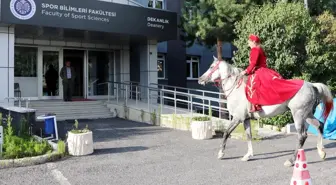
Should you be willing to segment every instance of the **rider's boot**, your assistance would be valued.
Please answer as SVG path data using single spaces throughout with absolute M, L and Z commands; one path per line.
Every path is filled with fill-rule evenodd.
M 251 113 L 253 113 L 261 110 L 261 106 L 259 105 L 251 104 L 250 114 Z

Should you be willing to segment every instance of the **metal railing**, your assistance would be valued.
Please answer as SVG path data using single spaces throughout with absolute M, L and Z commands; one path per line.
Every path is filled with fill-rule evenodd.
M 108 101 L 115 100 L 119 104 L 120 100 L 123 100 L 126 105 L 128 104 L 128 100 L 134 100 L 136 108 L 140 102 L 147 103 L 147 109 L 152 112 L 154 105 L 160 107 L 162 113 L 162 109 L 171 109 L 175 113 L 183 111 L 191 114 L 195 112 L 200 111 L 199 113 L 205 114 L 211 108 L 212 113 L 218 111 L 218 117 L 222 119 L 220 112 L 225 112 L 230 120 L 231 118 L 226 108 L 221 108 L 220 103 L 226 104 L 226 100 L 219 99 L 221 94 L 222 96 L 222 93 L 204 90 L 186 88 L 166 85 L 152 83 L 148 86 L 139 84 L 139 82 L 126 81 L 124 82 L 107 82 L 98 84 L 98 85 L 109 84 L 109 92 Z
M 22 102 L 25 102 L 25 108 L 29 108 L 30 100 L 30 98 L 14 97 L 8 97 L 4 98 L 5 102 L 3 103 L 7 103 L 7 107 L 8 106 L 13 103 L 13 106 L 22 107 Z M 9 101 L 13 101 L 12 103 Z

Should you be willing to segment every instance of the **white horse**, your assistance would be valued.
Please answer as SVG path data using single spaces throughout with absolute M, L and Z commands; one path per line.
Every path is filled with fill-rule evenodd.
M 298 135 L 299 142 L 293 156 L 288 160 L 286 161 L 284 165 L 289 167 L 294 165 L 298 149 L 302 148 L 307 137 L 307 129 L 305 125 L 305 121 L 315 127 L 319 133 L 317 144 L 318 153 L 321 158 L 325 160 L 326 154 L 323 149 L 324 147 L 322 142 L 323 140 L 322 134 L 324 125 L 314 118 L 313 113 L 320 100 L 324 103 L 324 119 L 328 116 L 333 106 L 333 98 L 331 92 L 327 86 L 321 83 L 311 83 L 305 81 L 301 89 L 289 100 L 283 103 L 270 106 L 262 106 L 262 110 L 258 112 L 250 113 L 250 104 L 245 95 L 245 89 L 247 77 L 241 77 L 240 75 L 241 69 L 232 66 L 224 61 L 220 61 L 214 56 L 214 60 L 210 67 L 198 80 L 199 84 L 204 85 L 209 82 L 215 82 L 219 80 L 224 93 L 227 99 L 227 108 L 229 112 L 233 117 L 228 129 L 224 132 L 222 144 L 217 157 L 222 160 L 227 140 L 233 130 L 242 122 L 243 122 L 248 141 L 248 150 L 246 155 L 241 159 L 244 161 L 248 161 L 253 157 L 252 138 L 250 119 L 255 119 L 260 118 L 271 117 L 282 114 L 288 110 L 290 110 L 293 117 Z M 239 79 L 243 78 L 242 81 Z

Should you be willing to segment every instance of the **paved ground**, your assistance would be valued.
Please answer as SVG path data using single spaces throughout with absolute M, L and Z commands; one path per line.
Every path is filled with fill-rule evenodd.
M 216 139 L 204 141 L 192 140 L 189 132 L 175 131 L 158 127 L 153 127 L 138 123 L 115 119 L 110 120 L 101 120 L 89 125 L 94 131 L 95 151 L 93 155 L 82 157 L 71 157 L 66 160 L 30 167 L 0 170 L 0 185 L 90 185 L 206 185 L 210 184 L 215 185 L 282 185 L 289 184 L 294 169 L 284 167 L 283 164 L 290 155 L 293 148 L 296 144 L 296 136 L 287 136 L 283 138 L 263 141 L 254 143 L 255 160 L 248 162 L 241 162 L 240 157 L 245 154 L 247 147 L 246 142 L 230 139 L 228 145 L 226 159 L 219 161 L 216 157 L 220 140 Z M 325 141 L 328 160 L 321 162 L 315 149 L 316 143 L 316 137 L 312 136 L 307 139 L 305 147 L 311 176 L 314 185 L 330 185 L 335 184 L 336 158 L 335 142 Z

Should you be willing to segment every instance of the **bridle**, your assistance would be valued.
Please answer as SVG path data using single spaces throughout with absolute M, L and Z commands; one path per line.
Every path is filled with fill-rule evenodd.
M 223 89 L 224 94 L 229 91 L 228 95 L 224 95 L 225 100 L 230 94 L 231 94 L 234 89 L 235 85 L 236 86 L 237 90 L 240 86 L 243 80 L 243 78 L 240 78 L 239 74 L 238 76 L 234 76 L 236 77 L 234 82 L 232 86 L 229 89 L 225 90 Z M 221 76 L 218 78 L 214 80 L 215 86 L 220 90 L 219 86 L 220 87 L 222 88 L 223 83 L 224 85 L 223 81 L 226 80 L 226 81 L 232 77 L 234 77 L 230 74 L 225 77 L 226 78 L 221 78 Z M 217 69 L 219 73 L 219 66 L 222 61 L 218 60 L 218 61 L 214 67 L 213 66 L 207 77 L 210 80 L 212 75 Z M 239 81 L 237 80 L 240 79 Z

